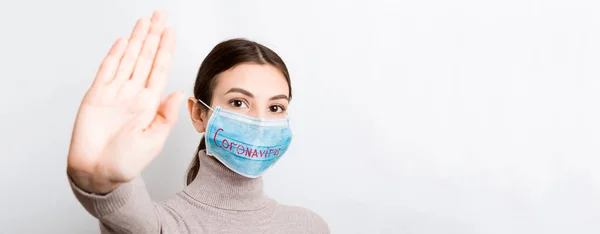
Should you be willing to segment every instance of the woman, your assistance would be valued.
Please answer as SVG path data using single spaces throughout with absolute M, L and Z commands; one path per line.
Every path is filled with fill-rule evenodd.
M 161 203 L 152 202 L 139 175 L 142 171 L 160 151 L 177 118 L 178 106 L 183 98 L 183 92 L 170 93 L 162 103 L 160 99 L 165 86 L 175 42 L 174 30 L 166 26 L 165 14 L 157 10 L 150 19 L 139 19 L 129 39 L 119 39 L 113 46 L 100 67 L 93 84 L 83 99 L 76 120 L 69 152 L 67 172 L 77 199 L 92 215 L 100 220 L 102 233 L 329 233 L 328 226 L 317 214 L 303 208 L 280 205 L 263 193 L 261 175 L 277 161 L 286 151 L 291 139 L 286 110 L 291 97 L 291 87 L 287 68 L 279 56 L 269 49 L 257 43 L 241 39 L 230 40 L 218 44 L 207 56 L 201 65 L 194 88 L 194 97 L 188 99 L 188 109 L 194 126 L 198 132 L 205 133 L 187 177 L 187 188 Z

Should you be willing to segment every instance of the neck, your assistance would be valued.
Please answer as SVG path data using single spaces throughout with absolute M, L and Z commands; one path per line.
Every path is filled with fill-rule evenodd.
M 198 155 L 200 167 L 198 172 L 193 182 L 188 185 L 184 190 L 184 192 L 199 202 L 218 208 L 232 210 L 255 210 L 260 209 L 266 206 L 270 200 L 263 192 L 263 183 L 262 178 L 246 178 L 230 170 L 213 157 L 206 155 L 205 151 L 201 150 Z

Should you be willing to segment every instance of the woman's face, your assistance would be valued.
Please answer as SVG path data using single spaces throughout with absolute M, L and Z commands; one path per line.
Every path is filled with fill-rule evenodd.
M 211 108 L 219 107 L 255 118 L 268 119 L 274 119 L 285 118 L 290 96 L 287 82 L 284 76 L 280 70 L 274 66 L 267 64 L 242 63 L 227 70 L 218 75 L 212 97 Z M 204 132 L 212 111 L 205 111 L 205 108 L 199 108 L 200 103 L 192 96 L 188 102 L 188 107 L 193 124 L 198 132 Z

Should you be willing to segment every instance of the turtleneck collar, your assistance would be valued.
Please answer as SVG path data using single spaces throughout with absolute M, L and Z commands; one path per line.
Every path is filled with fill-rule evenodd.
M 205 204 L 222 209 L 233 210 L 256 210 L 261 209 L 268 205 L 272 200 L 267 197 L 263 191 L 263 182 L 261 177 L 257 178 L 246 178 L 230 170 L 215 158 L 211 156 L 206 155 L 205 151 L 202 150 L 198 152 L 200 168 L 198 173 L 193 181 L 183 191 L 194 199 Z

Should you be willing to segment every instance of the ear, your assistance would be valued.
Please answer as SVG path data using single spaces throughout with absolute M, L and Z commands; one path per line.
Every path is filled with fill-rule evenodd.
M 205 110 L 198 105 L 202 105 L 193 97 L 188 98 L 188 109 L 192 123 L 194 126 L 197 132 L 201 133 L 205 132 L 206 126 L 208 121 L 207 117 L 207 113 L 203 113 L 203 110 Z

